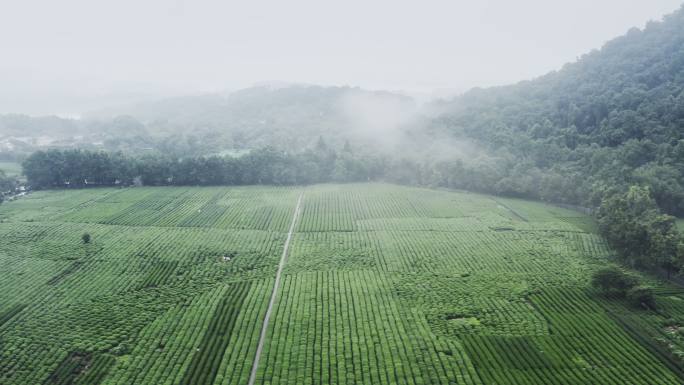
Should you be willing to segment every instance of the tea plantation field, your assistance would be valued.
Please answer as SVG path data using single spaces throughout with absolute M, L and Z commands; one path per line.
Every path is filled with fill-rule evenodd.
M 684 383 L 681 361 L 684 352 L 684 289 L 643 278 L 656 287 L 659 312 L 636 309 L 619 299 L 600 296 L 588 284 L 593 271 L 610 263 L 610 252 L 595 232 L 595 224 L 582 214 L 542 204 L 473 194 L 373 184 L 355 184 L 303 187 L 129 188 L 37 192 L 0 206 L 0 384 L 166 385 L 247 384 L 283 250 L 298 200 L 302 196 L 255 377 L 256 384 L 501 384 L 572 384 L 659 385 Z M 82 243 L 83 233 L 91 234 L 91 243 Z

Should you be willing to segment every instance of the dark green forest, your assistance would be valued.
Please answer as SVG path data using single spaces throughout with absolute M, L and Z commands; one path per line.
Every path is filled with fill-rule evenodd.
M 142 185 L 160 186 L 167 185 L 241 185 L 258 184 L 281 185 L 300 185 L 327 182 L 345 182 L 379 180 L 386 175 L 389 166 L 386 159 L 355 154 L 349 145 L 338 151 L 328 147 L 322 139 L 314 149 L 297 153 L 289 153 L 270 147 L 255 150 L 239 157 L 225 156 L 191 157 L 180 158 L 169 155 L 151 154 L 138 157 L 128 156 L 120 152 L 113 153 L 83 150 L 51 150 L 34 152 L 23 163 L 23 169 L 31 188 L 38 189 Z
M 499 186 L 496 192 L 560 202 L 597 206 L 604 197 L 615 190 L 625 191 L 633 184 L 649 187 L 659 206 L 668 213 L 684 216 L 684 53 L 684 11 L 680 10 L 658 22 L 650 22 L 644 30 L 633 29 L 623 36 L 608 42 L 602 49 L 585 55 L 579 60 L 545 76 L 511 86 L 473 90 L 458 98 L 441 104 L 442 114 L 437 118 L 439 128 L 459 137 L 474 139 L 500 159 L 494 167 Z M 485 175 L 492 164 L 470 165 Z M 460 185 L 459 181 L 445 180 L 448 185 Z M 455 165 L 448 170 L 458 170 L 462 166 Z

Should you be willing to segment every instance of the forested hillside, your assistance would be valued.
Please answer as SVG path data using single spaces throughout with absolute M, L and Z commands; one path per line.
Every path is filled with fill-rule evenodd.
M 151 151 L 176 156 L 198 156 L 218 154 L 239 150 L 273 147 L 283 150 L 302 149 L 314 146 L 322 135 L 331 146 L 342 147 L 347 140 L 358 145 L 382 144 L 399 132 L 415 126 L 416 105 L 410 97 L 383 91 L 369 91 L 356 88 L 291 85 L 280 87 L 253 87 L 226 94 L 210 94 L 172 98 L 86 114 L 80 119 L 53 117 L 32 117 L 21 115 L 0 115 L 0 159 L 20 159 L 34 151 L 52 148 L 80 148 L 111 151 L 122 151 L 134 154 Z
M 630 184 L 642 184 L 650 187 L 659 205 L 669 213 L 684 214 L 684 55 L 684 10 L 680 10 L 658 22 L 650 22 L 644 30 L 633 29 L 623 36 L 609 42 L 600 50 L 589 53 L 579 60 L 543 77 L 509 86 L 486 89 L 475 89 L 454 100 L 440 103 L 436 106 L 440 111 L 437 126 L 459 137 L 475 139 L 501 160 L 494 166 L 467 165 L 483 178 L 495 172 L 500 184 L 496 192 L 583 204 L 597 205 L 605 194 L 613 189 L 625 190 Z M 458 185 L 458 180 L 448 183 Z

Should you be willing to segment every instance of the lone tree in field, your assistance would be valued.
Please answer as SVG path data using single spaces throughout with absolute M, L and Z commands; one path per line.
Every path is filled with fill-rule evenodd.
M 603 291 L 605 293 L 611 293 L 623 296 L 627 293 L 627 291 L 638 285 L 638 279 L 631 275 L 625 273 L 621 270 L 615 267 L 608 267 L 596 271 L 592 277 L 592 286 Z
M 89 233 L 84 233 L 81 238 L 84 244 L 89 244 L 91 240 L 91 237 Z
M 645 268 L 657 267 L 666 269 L 668 274 L 677 272 L 681 265 L 681 256 L 678 252 L 678 244 L 682 240 L 677 230 L 674 217 L 661 213 L 656 202 L 649 188 L 640 186 L 631 186 L 627 192 L 622 194 L 615 194 L 603 200 L 598 215 L 599 228 L 601 233 L 612 247 L 618 252 L 618 256 L 632 267 Z
M 643 307 L 647 309 L 656 309 L 656 303 L 654 294 L 652 288 L 645 286 L 635 286 L 627 291 L 626 296 L 627 300 L 634 306 L 640 307 L 639 306 Z

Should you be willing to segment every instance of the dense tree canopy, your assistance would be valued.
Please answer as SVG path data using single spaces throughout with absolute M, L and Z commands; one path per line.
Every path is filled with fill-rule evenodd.
M 386 164 L 383 158 L 364 155 L 354 155 L 349 149 L 338 152 L 326 147 L 295 153 L 289 153 L 268 147 L 237 157 L 225 156 L 191 157 L 182 158 L 152 154 L 140 157 L 132 157 L 119 153 L 96 152 L 85 150 L 58 150 L 38 151 L 29 156 L 23 163 L 23 169 L 30 187 L 36 189 L 71 187 L 126 185 L 137 183 L 147 185 L 221 185 L 266 184 L 286 185 L 328 182 L 343 182 L 377 180 L 385 173 Z
M 623 296 L 632 288 L 639 284 L 637 277 L 626 273 L 615 267 L 607 267 L 596 271 L 592 277 L 592 286 L 607 294 L 613 294 Z
M 660 207 L 672 214 L 684 215 L 684 9 L 666 17 L 663 22 L 652 22 L 643 30 L 636 29 L 608 43 L 599 51 L 592 52 L 557 72 L 512 86 L 473 90 L 450 102 L 442 103 L 437 125 L 456 136 L 474 139 L 491 151 L 501 164 L 500 191 L 525 196 L 596 206 L 609 191 L 616 188 L 625 191 L 632 184 L 649 186 Z M 457 172 L 460 165 L 451 165 Z
M 605 199 L 598 213 L 599 225 L 601 232 L 609 243 L 627 263 L 635 267 L 648 268 L 660 267 L 672 271 L 676 271 L 682 263 L 681 245 L 682 239 L 676 229 L 675 218 L 660 212 L 647 187 L 632 186 L 626 193 L 613 195 Z

